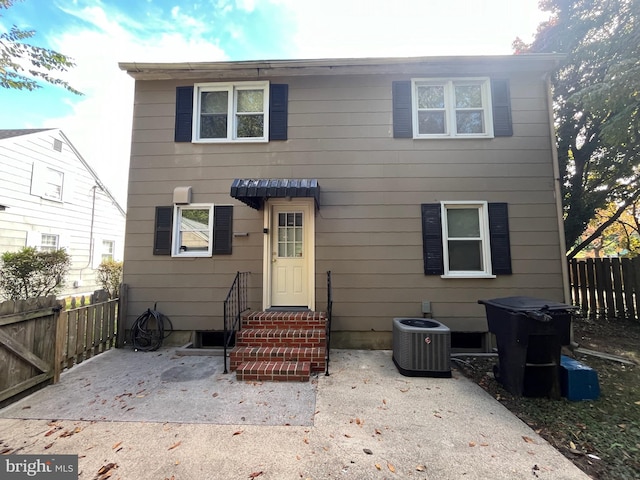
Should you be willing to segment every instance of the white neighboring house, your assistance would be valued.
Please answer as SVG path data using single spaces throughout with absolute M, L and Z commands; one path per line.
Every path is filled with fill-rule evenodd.
M 105 259 L 122 260 L 124 246 L 125 212 L 96 174 L 60 129 L 21 129 L 17 130 L 0 130 L 0 253 L 9 251 L 15 252 L 26 246 L 31 246 L 44 250 L 64 247 L 71 256 L 71 267 L 60 296 L 75 295 L 92 292 L 100 287 L 96 280 L 96 269 Z

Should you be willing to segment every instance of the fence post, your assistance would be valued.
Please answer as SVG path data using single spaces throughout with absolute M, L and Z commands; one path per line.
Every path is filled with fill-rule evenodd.
M 119 298 L 118 307 L 117 324 L 116 339 L 116 348 L 123 348 L 125 343 L 126 329 L 127 310 L 128 300 L 128 285 L 123 283 L 120 286 Z
M 65 357 L 64 346 L 67 336 L 67 329 L 68 325 L 67 318 L 68 316 L 65 307 L 65 302 L 63 300 L 57 303 L 57 308 L 54 308 L 54 320 L 56 325 L 55 330 L 54 370 L 53 383 L 58 383 L 59 381 Z

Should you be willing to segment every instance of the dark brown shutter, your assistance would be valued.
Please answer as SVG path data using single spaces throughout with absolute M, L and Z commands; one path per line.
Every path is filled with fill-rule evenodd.
M 492 270 L 493 275 L 499 275 L 512 274 L 510 247 L 510 242 L 508 216 L 508 207 L 507 203 L 489 203 L 488 208 Z
M 513 136 L 511 109 L 509 82 L 505 79 L 491 79 L 492 104 L 494 131 L 494 136 Z
M 423 251 L 424 267 L 424 271 L 425 275 L 440 275 L 444 274 L 442 232 L 441 219 L 441 204 L 421 204 L 422 218 Z
M 412 110 L 411 81 L 396 81 L 392 83 L 393 129 L 393 138 L 413 138 L 412 125 Z
M 172 218 L 173 212 L 173 207 L 169 206 L 158 206 L 155 211 L 154 243 L 153 252 L 154 255 L 171 255 Z
M 233 206 L 223 205 L 214 207 L 214 235 L 213 255 L 232 254 L 232 230 Z
M 288 84 L 270 84 L 270 90 L 269 113 L 269 140 L 287 140 L 288 118 Z
M 192 136 L 193 102 L 193 96 L 194 86 L 187 86 L 185 87 L 176 87 L 176 104 L 175 129 L 174 138 L 175 142 L 192 142 Z

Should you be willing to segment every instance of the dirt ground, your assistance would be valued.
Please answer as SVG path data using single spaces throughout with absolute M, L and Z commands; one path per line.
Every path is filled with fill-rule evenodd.
M 623 320 L 574 319 L 574 340 L 582 348 L 621 357 L 625 362 L 602 358 L 564 349 L 562 353 L 575 358 L 597 371 L 601 394 L 597 400 L 573 402 L 563 399 L 516 397 L 505 391 L 493 376 L 493 366 L 498 363 L 498 358 L 465 357 L 459 364 L 460 369 L 529 425 L 590 476 L 599 480 L 640 479 L 640 322 Z

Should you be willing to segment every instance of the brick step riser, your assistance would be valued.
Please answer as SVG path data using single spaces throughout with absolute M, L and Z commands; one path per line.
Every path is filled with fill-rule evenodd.
M 305 357 L 293 358 L 295 357 L 261 356 L 257 357 L 255 356 L 247 357 L 239 356 L 234 358 L 233 354 L 230 358 L 230 362 L 229 367 L 231 371 L 235 371 L 244 363 L 254 361 L 260 361 L 271 362 L 275 361 L 308 362 L 312 372 L 322 372 L 326 370 L 326 361 L 323 357 L 322 359 Z
M 307 321 L 271 320 L 266 321 L 262 320 L 247 320 L 242 323 L 242 328 L 261 329 L 285 329 L 316 330 L 314 329 L 322 330 L 326 329 L 326 321 L 317 321 L 313 320 Z
M 236 346 L 258 346 L 269 347 L 267 346 L 279 347 L 286 346 L 293 347 L 297 346 L 304 347 L 317 347 L 326 345 L 326 334 L 324 331 L 290 330 L 260 330 L 253 329 L 249 330 L 242 330 L 236 334 Z
M 302 362 L 298 363 L 288 362 L 247 362 L 240 367 L 236 372 L 236 378 L 241 381 L 293 381 L 300 382 L 309 381 L 310 377 L 310 367 L 308 363 Z

